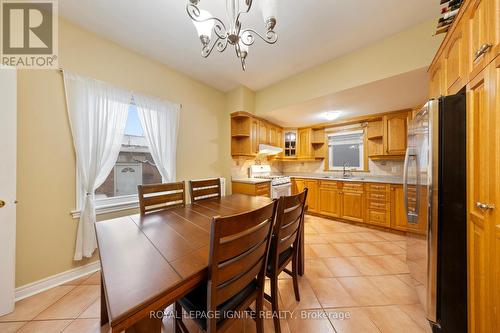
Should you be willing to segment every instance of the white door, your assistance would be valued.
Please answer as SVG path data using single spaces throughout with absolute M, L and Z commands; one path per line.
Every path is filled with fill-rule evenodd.
M 8 68 L 0 66 L 0 167 L 0 296 L 0 316 L 14 310 L 15 265 L 16 212 L 15 202 L 16 200 L 16 149 L 17 103 L 16 73 L 15 69 Z
M 142 184 L 142 163 L 116 163 L 114 171 L 114 178 L 115 196 L 133 195 L 138 193 L 137 186 L 138 185 Z

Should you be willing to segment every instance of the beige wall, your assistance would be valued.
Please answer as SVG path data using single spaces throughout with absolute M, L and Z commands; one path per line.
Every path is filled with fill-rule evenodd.
M 442 36 L 434 37 L 436 20 L 433 19 L 422 23 L 368 46 L 293 76 L 257 92 L 255 104 L 256 114 L 263 115 L 267 112 L 303 102 L 367 83 L 372 82 L 424 67 L 429 66 L 443 38 Z
M 76 266 L 97 260 L 97 256 L 89 260 L 74 263 L 73 258 L 77 221 L 71 218 L 70 213 L 75 207 L 75 157 L 65 104 L 62 75 L 58 71 L 32 70 L 18 72 L 18 207 L 16 261 L 16 287 L 71 269 Z M 177 160 L 177 176 L 179 180 L 201 177 L 220 176 L 229 177 L 230 165 L 227 161 L 229 154 L 229 123 L 225 114 L 226 104 L 225 94 L 198 81 L 62 20 L 60 24 L 60 64 L 63 68 L 79 74 L 109 82 L 117 86 L 182 104 Z M 102 219 L 120 215 L 115 214 L 98 217 Z

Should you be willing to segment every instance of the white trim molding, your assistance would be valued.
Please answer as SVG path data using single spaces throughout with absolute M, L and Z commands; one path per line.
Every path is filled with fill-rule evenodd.
M 125 196 L 115 197 L 96 199 L 96 215 L 100 215 L 105 214 L 139 208 L 139 200 L 137 194 L 133 195 L 129 195 Z M 226 195 L 226 178 L 219 178 L 221 183 L 221 191 L 222 197 Z M 81 211 L 80 209 L 75 209 L 70 212 L 73 219 L 79 219 Z M 207 180 L 205 179 L 196 179 L 199 180 Z
M 89 274 L 100 270 L 100 261 L 96 261 L 61 273 L 24 285 L 19 287 L 15 289 L 15 302 L 34 295 L 55 287 L 65 283 Z
M 100 215 L 105 214 L 121 211 L 132 209 L 139 209 L 139 202 L 137 196 L 134 200 L 119 202 L 112 203 L 108 204 L 102 204 L 96 207 L 96 215 Z M 81 210 L 74 210 L 70 212 L 73 219 L 80 219 Z

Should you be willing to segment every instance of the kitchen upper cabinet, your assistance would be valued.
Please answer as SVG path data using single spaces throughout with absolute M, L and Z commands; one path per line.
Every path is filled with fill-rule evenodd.
M 268 144 L 280 147 L 283 147 L 283 130 L 281 127 L 274 125 L 251 114 L 246 112 L 240 111 L 231 114 L 231 155 L 234 157 L 240 157 L 253 158 L 258 154 L 259 148 L 259 144 Z
M 493 332 L 498 324 L 499 298 L 498 271 L 494 264 L 498 262 L 500 253 L 498 240 L 499 228 L 500 223 L 498 213 L 500 190 L 498 184 L 500 180 L 500 133 L 498 124 L 500 120 L 499 110 L 500 106 L 500 58 L 497 58 L 483 71 L 474 78 L 467 86 L 467 99 L 468 175 L 468 244 L 469 298 L 469 332 Z
M 465 22 L 459 22 L 451 38 L 450 39 L 446 48 L 443 52 L 443 56 L 445 75 L 444 75 L 447 94 L 456 94 L 466 84 L 467 76 L 467 43 L 466 26 Z
M 403 159 L 405 154 L 407 145 L 407 138 L 408 120 L 409 112 L 406 111 L 402 112 L 393 113 L 383 116 L 380 120 L 376 120 L 368 122 L 367 131 L 367 146 L 369 158 L 381 160 L 388 159 Z
M 288 159 L 293 159 L 297 158 L 297 152 L 298 148 L 297 141 L 297 131 L 295 130 L 285 130 L 284 133 L 284 150 L 283 154 L 285 159 L 290 158 Z
M 269 144 L 269 124 L 263 121 L 260 121 L 259 126 L 259 143 L 262 144 Z
M 384 136 L 385 155 L 404 155 L 406 151 L 407 143 L 408 112 L 403 112 L 405 113 L 384 116 L 384 124 L 385 126 L 384 131 L 385 137 Z
M 312 153 L 312 147 L 311 143 L 312 139 L 312 130 L 313 129 L 309 128 L 298 129 L 298 143 L 299 147 L 298 152 L 298 158 L 301 159 L 308 159 L 313 158 Z
M 429 86 L 429 98 L 437 98 L 443 95 L 446 95 L 445 82 L 445 72 L 443 63 L 442 59 L 434 63 L 429 70 L 429 79 L 430 77 Z
M 498 13 L 493 13 L 495 0 L 471 0 L 467 10 L 464 15 L 464 23 L 466 26 L 468 38 L 467 54 L 468 60 L 467 70 L 468 70 L 470 79 L 474 78 L 492 59 L 492 48 L 496 48 L 494 39 L 498 28 L 494 23 L 498 24 Z
M 332 217 L 341 217 L 341 208 L 340 191 L 338 187 L 338 183 L 330 181 L 320 181 L 319 192 L 319 212 L 320 214 Z
M 244 156 L 251 157 L 255 156 L 257 151 L 256 142 L 258 142 L 258 125 L 254 124 L 253 118 L 243 113 L 236 113 L 231 116 L 231 153 L 233 157 L 240 156 Z
M 268 139 L 268 143 L 273 146 L 279 146 L 278 132 L 278 128 L 275 126 L 271 125 L 269 126 L 268 135 L 269 135 Z

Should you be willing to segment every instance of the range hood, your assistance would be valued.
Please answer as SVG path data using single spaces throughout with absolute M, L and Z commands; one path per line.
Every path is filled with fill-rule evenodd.
M 266 155 L 275 155 L 280 153 L 284 150 L 282 148 L 274 146 L 263 144 L 259 144 L 259 154 Z

